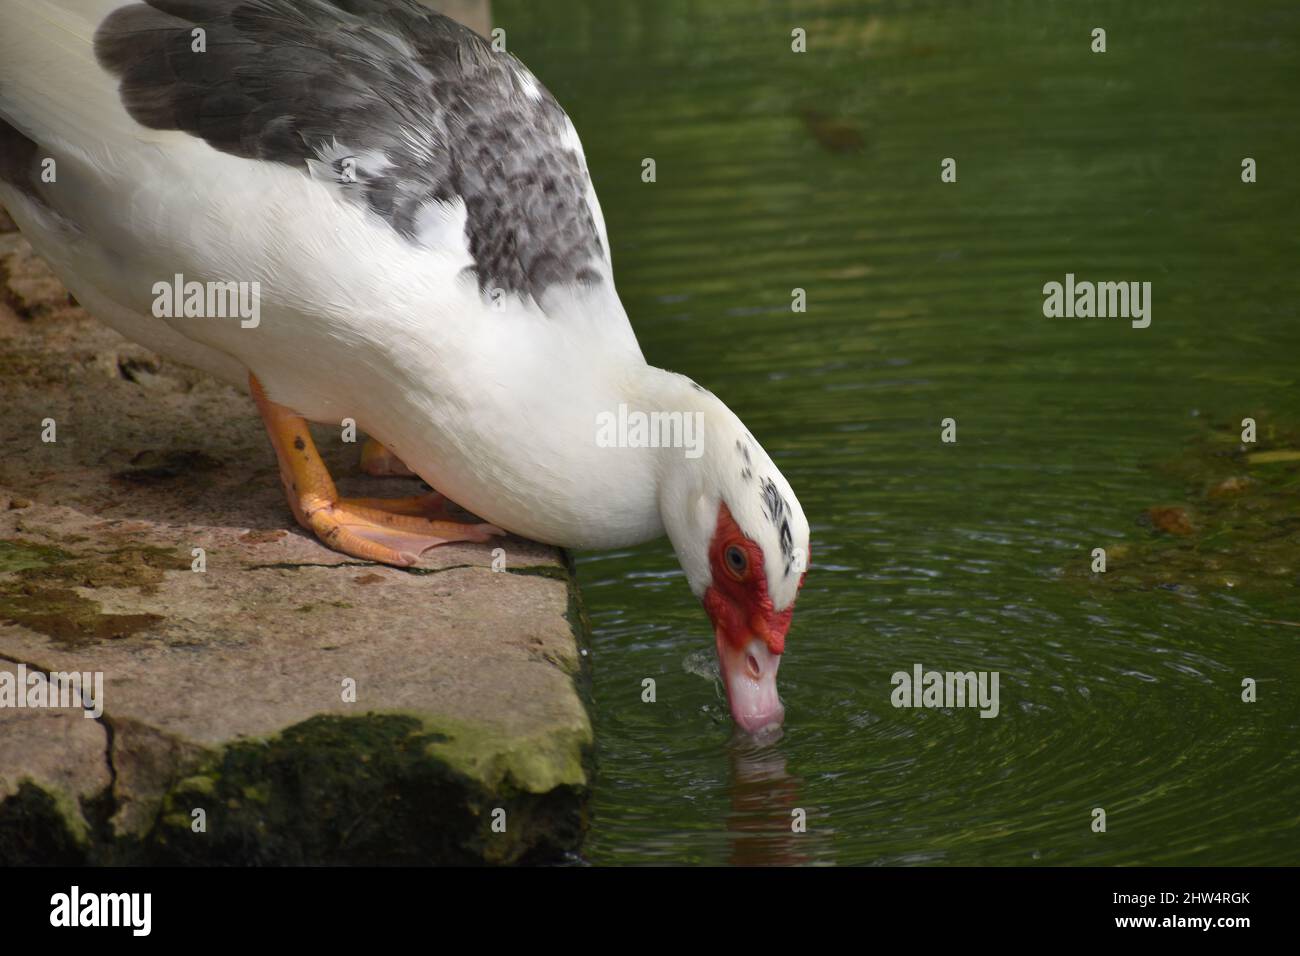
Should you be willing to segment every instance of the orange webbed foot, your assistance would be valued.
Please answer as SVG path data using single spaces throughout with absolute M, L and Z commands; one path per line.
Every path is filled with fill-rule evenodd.
M 440 545 L 459 541 L 485 542 L 506 532 L 488 523 L 472 523 L 434 519 L 375 506 L 375 499 L 340 499 L 333 502 L 320 502 L 305 512 L 309 525 L 319 538 L 330 547 L 356 557 L 399 566 L 415 565 L 423 552 Z
M 291 507 L 300 525 L 312 531 L 327 546 L 358 558 L 404 567 L 415 564 L 422 553 L 434 547 L 458 541 L 483 542 L 506 532 L 485 522 L 456 520 L 449 511 L 446 497 L 436 493 L 396 499 L 341 498 L 327 469 L 316 448 L 303 418 L 270 400 L 255 377 L 250 375 L 250 388 L 264 420 L 279 463 L 281 478 Z

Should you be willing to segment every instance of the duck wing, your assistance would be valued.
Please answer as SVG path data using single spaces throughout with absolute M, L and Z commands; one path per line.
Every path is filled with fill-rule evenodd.
M 163 148 L 178 134 L 199 139 L 224 155 L 291 168 L 367 211 L 370 218 L 413 247 L 438 251 L 467 262 L 483 298 L 514 297 L 549 310 L 547 297 L 566 289 L 559 311 L 571 306 L 574 296 L 603 285 L 600 300 L 612 297 L 612 269 L 605 229 L 576 130 L 558 103 L 518 60 L 457 23 L 410 0 L 7 0 L 0 7 L 0 31 L 10 36 L 0 47 L 0 117 L 6 157 L 0 175 L 38 194 L 42 189 L 34 143 L 84 152 Z M 135 122 L 129 130 L 104 117 L 107 96 Z M 42 47 L 43 67 L 24 53 L 35 33 Z M 51 205 L 59 202 L 54 190 L 44 189 Z M 47 62 L 62 51 L 65 62 Z

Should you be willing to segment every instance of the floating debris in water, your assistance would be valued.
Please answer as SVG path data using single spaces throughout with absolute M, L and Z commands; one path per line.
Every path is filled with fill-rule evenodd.
M 1143 520 L 1156 530 L 1169 534 L 1180 536 L 1188 536 L 1194 534 L 1196 530 L 1185 509 L 1180 507 L 1151 507 L 1144 513 Z
M 1276 450 L 1251 453 L 1246 455 L 1246 460 L 1249 465 L 1271 464 L 1289 462 L 1300 462 L 1300 451 L 1292 450 Z
M 1138 521 L 1157 533 L 1105 544 L 1105 573 L 1096 573 L 1095 562 L 1082 561 L 1064 566 L 1065 578 L 1087 581 L 1093 587 L 1165 591 L 1192 600 L 1205 590 L 1263 592 L 1292 589 L 1300 568 L 1300 451 L 1300 426 L 1287 421 L 1271 421 L 1258 442 L 1243 443 L 1241 429 L 1233 422 L 1214 423 L 1203 416 L 1196 423 L 1184 454 L 1149 465 L 1167 488 L 1170 479 L 1184 485 L 1185 503 L 1148 507 Z
M 1233 476 L 1221 481 L 1210 488 L 1208 493 L 1210 497 L 1221 497 L 1243 493 L 1248 490 L 1253 481 L 1249 477 Z
M 849 121 L 812 107 L 804 107 L 798 112 L 805 127 L 819 144 L 830 152 L 839 153 L 849 153 L 860 152 L 866 143 L 858 127 Z

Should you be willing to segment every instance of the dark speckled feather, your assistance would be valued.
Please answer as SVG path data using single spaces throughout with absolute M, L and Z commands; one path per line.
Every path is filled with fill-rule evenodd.
M 509 54 L 499 53 L 474 32 L 410 0 L 150 0 L 118 9 L 101 24 L 95 38 L 96 56 L 120 81 L 119 93 L 131 116 L 145 127 L 184 131 L 231 155 L 289 165 L 326 181 L 379 216 L 408 241 L 420 243 L 422 216 L 432 203 L 463 201 L 466 211 L 465 239 L 480 287 L 538 298 L 553 284 L 599 282 L 602 262 L 607 261 L 587 197 L 588 179 L 582 157 L 566 143 L 567 120 L 560 106 L 540 84 L 530 96 L 531 74 Z M 203 29 L 206 52 L 193 51 L 195 27 Z
M 771 478 L 764 478 L 761 483 L 764 513 L 778 531 L 780 550 L 784 560 L 784 572 L 787 576 L 791 573 L 793 562 L 793 541 L 789 521 L 790 507 Z

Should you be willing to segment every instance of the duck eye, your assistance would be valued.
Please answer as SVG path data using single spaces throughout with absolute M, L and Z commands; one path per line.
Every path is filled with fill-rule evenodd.
M 738 576 L 744 575 L 748 568 L 748 560 L 744 551 L 736 545 L 728 546 L 725 552 L 725 559 L 730 570 Z

